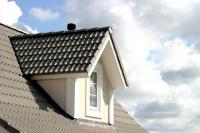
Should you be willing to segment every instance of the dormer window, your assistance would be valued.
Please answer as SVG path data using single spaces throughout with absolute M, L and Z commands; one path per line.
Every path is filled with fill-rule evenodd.
M 90 101 L 89 101 L 90 103 L 90 107 L 95 109 L 96 108 L 97 110 L 98 105 L 97 107 L 98 101 L 97 103 L 98 99 L 98 95 L 97 91 L 98 87 L 97 89 L 98 85 L 97 80 L 97 72 L 92 72 L 90 79 L 90 95 L 89 93 L 90 97 L 89 95 L 90 99 Z
M 61 109 L 74 118 L 101 122 L 113 124 L 114 116 L 114 90 L 126 88 L 128 84 L 119 56 L 112 37 L 112 30 L 108 26 L 103 28 L 99 28 L 70 32 L 58 33 L 44 34 L 37 36 L 28 35 L 25 37 L 15 37 L 11 38 L 12 45 L 16 53 L 20 53 L 20 58 L 18 55 L 17 57 L 24 76 L 36 81 L 47 93 Z M 86 35 L 86 34 L 90 36 L 90 40 L 98 39 L 98 46 L 96 41 L 89 41 L 90 45 L 87 45 L 87 41 L 84 41 L 82 37 Z M 31 48 L 34 51 L 29 54 L 30 58 L 26 59 L 26 51 Z M 32 45 L 26 44 L 27 40 L 33 42 L 36 47 L 32 48 Z M 37 45 L 42 38 L 44 38 L 44 46 Z M 61 53 L 60 49 L 66 45 L 65 50 Z M 41 52 L 42 48 L 47 49 L 45 55 L 45 52 Z M 45 57 L 38 60 L 38 56 Z M 49 39 L 53 43 L 47 43 Z M 23 64 L 29 65 L 25 68 Z M 19 41 L 22 45 L 18 45 Z M 85 58 L 87 61 L 83 62 Z M 62 42 L 64 37 L 64 43 Z
M 87 93 L 86 97 L 87 101 L 87 107 L 86 107 L 87 109 L 86 114 L 87 116 L 101 118 L 102 108 L 101 110 L 102 104 L 102 74 L 102 70 L 101 70 L 102 68 L 100 64 L 97 64 L 96 68 L 95 68 L 90 77 L 88 81 Z

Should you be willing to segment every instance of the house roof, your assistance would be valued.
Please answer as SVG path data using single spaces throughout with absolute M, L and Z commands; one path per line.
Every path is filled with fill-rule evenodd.
M 23 33 L 16 30 L 8 27 L 0 23 L 0 98 L 0 126 L 4 128 L 11 132 L 24 132 L 37 133 L 35 132 L 52 133 L 58 132 L 60 133 L 64 132 L 77 133 L 91 133 L 95 132 L 100 133 L 115 133 L 119 132 L 124 133 L 129 133 L 133 132 L 142 133 L 147 133 L 147 131 L 140 126 L 115 100 L 114 111 L 114 121 L 115 121 L 113 126 L 93 126 L 86 124 L 81 124 L 79 121 L 71 119 L 68 115 L 63 113 L 54 103 L 52 103 L 50 98 L 42 91 L 40 87 L 35 84 L 30 80 L 24 77 L 16 58 L 16 57 L 9 39 L 9 36 L 18 35 L 22 35 Z
M 51 32 L 45 33 L 21 35 L 17 36 L 11 37 L 11 41 L 19 63 L 23 73 L 26 75 L 32 75 L 30 76 L 37 75 L 47 74 L 72 73 L 87 73 L 90 69 L 92 65 L 95 61 L 96 57 L 101 50 L 107 37 L 111 37 L 112 39 L 111 32 L 111 27 L 101 27 L 103 28 L 81 29 L 82 30 L 69 31 Z M 128 84 L 119 56 L 116 54 L 123 77 L 127 86 Z M 114 50 L 117 52 L 116 47 Z

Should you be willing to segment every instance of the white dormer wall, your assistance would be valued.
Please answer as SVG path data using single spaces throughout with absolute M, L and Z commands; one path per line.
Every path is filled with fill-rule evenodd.
M 58 76 L 59 77 L 53 76 L 54 77 L 48 76 L 47 77 L 40 79 L 36 80 L 39 84 L 49 95 L 61 108 L 73 117 L 76 118 L 78 118 L 79 106 L 79 93 L 81 88 L 82 88 L 79 84 L 81 79 L 72 77 L 61 78 Z
M 41 79 L 37 81 L 40 85 L 51 97 L 63 110 L 66 110 L 66 94 L 67 88 L 66 90 L 67 80 L 63 78 L 64 79 Z
M 91 120 L 101 122 L 112 124 L 113 124 L 114 118 L 114 99 L 113 92 L 110 86 L 111 86 L 108 81 L 107 76 L 103 68 L 103 64 L 101 62 L 97 63 L 102 65 L 102 75 L 101 73 L 102 79 L 102 89 L 100 103 L 101 101 L 101 106 L 100 115 L 95 113 L 90 113 L 90 111 L 88 107 L 89 106 L 88 97 L 89 85 L 89 81 L 88 83 L 89 78 L 87 78 L 81 79 L 80 86 L 86 86 L 82 88 L 81 87 L 80 94 L 80 118 L 83 119 Z
M 78 119 L 82 119 L 101 122 L 106 123 L 113 124 L 114 118 L 114 100 L 113 91 L 109 82 L 103 66 L 104 66 L 101 60 L 97 64 L 101 64 L 102 78 L 102 86 L 101 95 L 102 93 L 101 100 L 101 115 L 96 116 L 88 113 L 88 99 L 89 79 L 90 78 L 85 75 L 77 75 L 79 74 L 73 75 L 68 74 L 64 75 L 50 75 L 33 77 L 33 79 L 37 81 L 41 86 L 51 97 L 60 107 L 73 117 Z

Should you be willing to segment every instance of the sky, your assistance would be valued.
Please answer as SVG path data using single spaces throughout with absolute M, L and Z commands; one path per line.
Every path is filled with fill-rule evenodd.
M 0 0 L 0 21 L 9 25 L 20 28 L 32 33 L 66 30 L 67 23 L 72 22 L 76 24 L 78 29 L 105 26 L 112 26 L 115 40 L 127 74 L 130 86 L 128 89 L 115 92 L 115 97 L 132 116 L 145 128 L 151 133 L 196 133 L 200 131 L 200 53 L 200 0 L 110 0 L 35 0 Z

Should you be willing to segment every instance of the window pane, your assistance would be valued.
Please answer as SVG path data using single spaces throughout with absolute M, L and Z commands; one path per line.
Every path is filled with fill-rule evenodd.
M 96 84 L 90 84 L 90 96 L 92 94 L 93 95 L 97 95 L 97 88 Z
M 91 95 L 90 98 L 90 106 L 95 107 L 97 107 L 97 96 L 95 96 Z
M 91 74 L 90 81 L 90 106 L 95 107 L 97 107 L 97 74 L 98 73 L 94 72 Z

